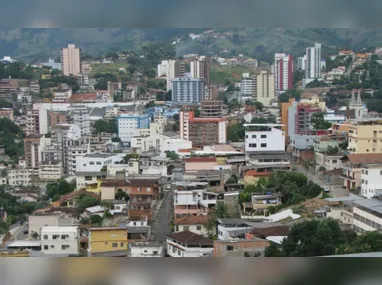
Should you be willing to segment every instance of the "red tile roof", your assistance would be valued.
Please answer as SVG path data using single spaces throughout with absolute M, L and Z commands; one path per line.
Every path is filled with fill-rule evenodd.
M 69 102 L 77 102 L 88 101 L 92 101 L 96 100 L 96 93 L 76 93 L 78 94 L 74 94 L 70 97 Z
M 186 216 L 182 218 L 175 219 L 174 224 L 177 225 L 197 225 L 204 224 L 211 218 L 207 215 L 197 215 L 199 216 L 189 215 L 191 216 Z
M 377 164 L 382 163 L 382 153 L 371 153 L 369 154 L 351 154 L 347 155 L 347 157 L 350 163 L 353 164 Z
M 213 247 L 213 240 L 211 240 L 202 236 L 189 231 L 181 231 L 183 232 L 174 233 L 168 236 L 169 238 L 186 245 L 212 245 Z
M 189 162 L 216 162 L 216 158 L 212 157 L 190 157 L 192 158 L 188 158 L 184 160 L 186 163 Z
M 255 170 L 248 170 L 245 174 L 245 176 L 261 177 L 264 176 L 269 176 L 272 174 L 269 172 L 258 172 Z
M 260 228 L 258 229 L 254 228 L 251 233 L 257 236 L 262 236 L 266 237 L 271 236 L 287 236 L 289 233 L 289 227 L 287 226 L 281 225 L 283 226 L 277 226 L 265 228 Z

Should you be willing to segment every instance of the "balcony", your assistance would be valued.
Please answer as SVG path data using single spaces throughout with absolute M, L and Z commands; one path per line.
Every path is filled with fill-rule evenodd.
M 350 176 L 346 174 L 341 174 L 340 177 L 347 180 L 354 181 L 355 181 L 355 177 L 354 176 Z

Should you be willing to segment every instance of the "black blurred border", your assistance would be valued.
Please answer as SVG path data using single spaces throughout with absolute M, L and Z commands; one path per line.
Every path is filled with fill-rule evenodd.
M 60 0 L 1 0 L 0 27 L 51 28 L 72 28 L 76 27 L 87 28 L 133 27 L 140 28 L 202 28 L 211 27 L 215 28 L 254 27 L 268 28 L 283 27 L 318 28 L 377 27 L 382 22 L 380 13 L 382 6 L 382 1 L 337 0 L 333 1 L 323 0 L 225 0 L 200 1 L 142 0 L 138 1 L 124 0 Z

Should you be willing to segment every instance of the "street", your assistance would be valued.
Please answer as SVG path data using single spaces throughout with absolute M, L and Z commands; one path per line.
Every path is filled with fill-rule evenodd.
M 172 219 L 173 209 L 173 193 L 172 191 L 168 191 L 165 195 L 166 195 L 162 204 L 157 214 L 152 226 L 153 231 L 152 240 L 165 242 L 166 238 L 166 234 L 167 236 L 170 232 L 170 224 Z

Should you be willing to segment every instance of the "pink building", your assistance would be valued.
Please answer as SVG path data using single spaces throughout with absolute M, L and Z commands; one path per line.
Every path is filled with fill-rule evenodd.
M 293 59 L 292 55 L 288 54 L 280 53 L 276 53 L 275 56 L 275 61 L 274 65 L 275 71 L 275 78 L 276 90 L 279 91 L 286 91 L 293 88 Z
M 212 157 L 191 157 L 193 158 L 188 158 L 184 160 L 185 162 L 185 171 L 187 172 L 191 171 L 192 172 L 196 171 L 211 170 L 215 170 L 213 169 L 217 166 L 216 158 Z

